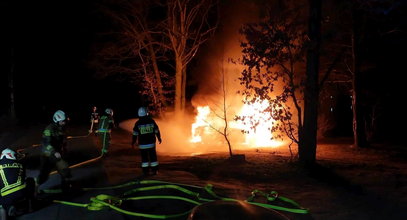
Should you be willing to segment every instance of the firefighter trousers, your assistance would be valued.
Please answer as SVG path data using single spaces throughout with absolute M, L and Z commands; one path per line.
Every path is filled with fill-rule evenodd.
M 63 182 L 72 177 L 71 174 L 68 164 L 61 158 L 58 158 L 54 156 L 54 154 L 49 155 L 51 156 L 41 155 L 40 167 L 40 171 L 38 179 L 38 183 L 41 184 L 45 182 L 46 182 L 49 177 L 50 172 L 54 169 L 58 170 L 57 171 L 60 175 L 62 179 L 60 180 Z
M 102 144 L 102 148 L 101 150 L 102 152 L 100 153 L 104 154 L 108 153 L 108 149 L 110 144 L 111 137 L 111 133 L 109 132 L 99 132 L 100 143 Z
M 158 164 L 156 151 L 156 147 L 151 147 L 153 148 L 141 149 L 140 148 L 141 157 L 142 163 L 141 161 L 141 166 L 144 174 L 147 175 L 149 174 L 150 168 L 153 174 L 156 174 L 158 170 Z

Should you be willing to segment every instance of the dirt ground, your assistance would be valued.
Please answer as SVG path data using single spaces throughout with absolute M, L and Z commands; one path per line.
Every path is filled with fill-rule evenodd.
M 407 219 L 407 148 L 402 146 L 374 145 L 369 149 L 356 149 L 351 147 L 351 140 L 339 139 L 321 141 L 317 150 L 317 158 L 318 166 L 312 171 L 302 169 L 292 162 L 288 149 L 272 150 L 264 150 L 236 151 L 235 154 L 245 154 L 245 162 L 239 163 L 228 160 L 229 153 L 215 153 L 191 156 L 177 156 L 159 155 L 160 167 L 160 174 L 154 178 L 168 181 L 203 186 L 208 183 L 212 184 L 217 188 L 223 189 L 226 194 L 230 197 L 244 200 L 250 196 L 251 191 L 257 189 L 265 192 L 276 191 L 282 196 L 290 198 L 309 210 L 313 219 Z M 122 132 L 121 134 L 117 133 L 116 139 L 128 140 L 129 134 Z M 118 148 L 128 148 L 128 142 L 112 143 Z M 290 217 L 297 219 L 302 219 L 301 213 Z M 120 135 L 125 135 L 122 139 Z
M 222 152 L 190 156 L 182 156 L 159 154 L 160 170 L 158 175 L 145 178 L 190 185 L 203 186 L 209 183 L 228 197 L 243 200 L 249 197 L 253 190 L 260 190 L 265 192 L 276 191 L 282 196 L 292 199 L 311 212 L 306 218 L 319 220 L 332 219 L 407 219 L 407 148 L 403 146 L 398 146 L 383 144 L 377 144 L 368 149 L 356 149 L 351 147 L 351 141 L 346 139 L 332 139 L 318 142 L 317 157 L 318 166 L 313 170 L 302 169 L 290 160 L 290 155 L 287 149 L 272 150 L 258 149 L 243 151 L 235 151 L 234 154 L 244 154 L 245 161 L 238 162 L 229 160 L 229 152 Z M 117 128 L 112 134 L 113 138 L 108 158 L 102 161 L 109 184 L 113 185 L 141 177 L 141 172 L 139 166 L 140 158 L 137 150 L 130 148 L 131 133 Z M 11 132 L 2 131 L 0 138 L 1 143 L 22 147 L 39 141 L 42 128 L 40 124 L 24 130 L 15 130 Z M 97 156 L 97 142 L 95 137 L 75 140 L 79 144 L 93 145 L 91 150 L 88 149 L 88 158 L 71 157 L 70 165 Z M 305 219 L 303 215 L 286 213 L 291 219 Z M 73 129 L 79 134 L 85 130 Z M 11 138 L 11 133 L 19 135 Z M 84 151 L 79 148 L 75 151 Z

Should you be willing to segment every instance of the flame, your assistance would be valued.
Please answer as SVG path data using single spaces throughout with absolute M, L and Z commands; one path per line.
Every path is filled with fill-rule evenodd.
M 197 109 L 198 113 L 196 117 L 195 118 L 195 123 L 192 124 L 192 136 L 190 141 L 193 143 L 201 142 L 202 140 L 200 132 L 196 129 L 203 127 L 207 127 L 208 125 L 207 121 L 206 123 L 207 118 L 210 113 L 210 109 L 209 106 L 204 106 L 202 107 L 198 106 Z
M 267 100 L 259 100 L 252 104 L 244 104 L 238 112 L 238 115 L 245 116 L 245 121 L 229 121 L 230 127 L 233 130 L 237 132 L 246 131 L 244 134 L 244 140 L 238 144 L 250 147 L 276 147 L 282 145 L 282 142 L 274 140 L 273 141 L 271 129 L 273 122 L 265 111 L 269 104 Z M 190 142 L 195 143 L 202 142 L 202 136 L 205 135 L 209 137 L 213 135 L 211 131 L 210 124 L 213 127 L 221 127 L 223 122 L 221 118 L 211 116 L 211 110 L 209 106 L 198 106 L 195 121 L 192 125 L 191 131 L 192 135 Z M 251 123 L 250 118 L 259 123 L 256 128 L 252 128 L 253 126 Z
M 266 99 L 262 101 L 259 100 L 254 103 L 249 105 L 250 104 L 244 104 L 238 115 L 245 116 L 245 120 L 240 122 L 236 123 L 236 128 L 246 131 L 245 136 L 245 140 L 244 144 L 251 146 L 262 147 L 274 146 L 276 143 L 272 139 L 271 127 L 273 122 L 273 120 L 269 118 L 268 114 L 264 110 L 268 107 L 269 103 Z M 251 122 L 249 117 L 253 117 L 253 119 L 259 123 L 255 128 L 251 128 L 252 126 Z

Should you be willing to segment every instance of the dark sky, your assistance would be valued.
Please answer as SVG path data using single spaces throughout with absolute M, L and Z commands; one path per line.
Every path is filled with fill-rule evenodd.
M 21 117 L 30 118 L 40 115 L 45 118 L 54 111 L 61 108 L 74 115 L 80 112 L 88 114 L 92 105 L 97 104 L 101 110 L 107 106 L 122 112 L 124 114 L 115 114 L 124 118 L 134 116 L 139 103 L 136 88 L 126 84 L 114 82 L 110 80 L 96 80 L 92 77 L 93 71 L 87 67 L 86 63 L 91 55 L 93 43 L 99 40 L 99 35 L 95 33 L 104 26 L 100 21 L 96 5 L 97 0 L 46 0 L 42 1 L 18 0 L 0 1 L 0 10 L 3 25 L 1 47 L 1 56 L 3 61 L 1 65 L 1 100 L 0 115 L 7 111 L 7 105 L 9 100 L 7 91 L 7 74 L 10 70 L 10 64 L 14 63 L 14 72 L 17 110 Z M 379 64 L 375 72 L 382 72 L 386 76 L 390 76 L 395 81 L 384 80 L 384 87 L 391 89 L 394 95 L 388 103 L 404 102 L 405 97 L 400 95 L 403 91 L 404 80 L 399 79 L 405 74 L 404 65 L 405 61 L 406 37 L 405 29 L 398 29 L 396 33 L 383 37 L 376 47 L 374 61 Z M 391 13 L 399 13 L 401 17 L 395 16 L 393 23 L 406 25 L 405 4 L 396 12 L 392 11 Z M 399 115 L 401 107 L 396 103 L 395 111 Z M 11 48 L 14 52 L 13 62 L 10 60 Z M 229 14 L 232 18 L 239 15 Z M 375 76 L 380 80 L 385 78 Z
M 130 106 L 136 105 L 135 100 L 130 100 L 131 94 L 123 94 L 124 92 L 135 93 L 134 87 L 127 91 L 123 88 L 131 86 L 92 78 L 94 72 L 86 66 L 91 52 L 92 44 L 97 38 L 96 32 L 100 24 L 97 19 L 94 1 L 87 0 L 29 1 L 14 0 L 1 3 L 6 6 L 1 8 L 7 21 L 6 38 L 3 45 L 2 56 L 10 62 L 11 49 L 14 51 L 14 73 L 17 111 L 24 115 L 28 112 L 37 113 L 44 110 L 52 112 L 60 108 L 77 115 L 77 110 L 88 113 L 92 105 L 98 105 L 100 109 L 108 107 L 115 108 L 122 106 L 126 103 Z M 2 78 L 2 82 L 7 81 L 7 73 L 10 69 L 10 65 L 2 65 Z M 3 95 L 3 99 L 8 98 Z M 2 112 L 6 111 L 2 108 Z

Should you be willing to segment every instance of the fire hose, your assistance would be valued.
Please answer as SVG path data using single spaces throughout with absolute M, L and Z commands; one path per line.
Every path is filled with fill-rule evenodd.
M 102 194 L 90 198 L 90 203 L 85 204 L 58 200 L 53 200 L 53 202 L 57 203 L 85 208 L 92 211 L 97 211 L 109 208 L 123 214 L 134 216 L 158 219 L 163 219 L 174 218 L 188 215 L 193 209 L 177 214 L 151 214 L 131 211 L 120 208 L 120 205 L 125 201 L 162 199 L 171 200 L 179 200 L 187 202 L 197 206 L 210 202 L 218 200 L 226 201 L 243 202 L 269 209 L 289 212 L 299 214 L 309 214 L 308 210 L 302 207 L 294 201 L 288 198 L 281 196 L 275 191 L 268 193 L 258 190 L 253 190 L 250 197 L 244 201 L 220 196 L 215 193 L 211 184 L 207 184 L 204 188 L 201 187 L 155 180 L 143 180 L 139 181 L 135 181 L 115 186 L 99 188 L 82 188 L 83 191 L 98 190 L 116 189 L 133 185 L 158 184 L 160 185 L 144 186 L 130 190 L 124 193 L 122 197 L 118 197 Z M 183 196 L 159 195 L 128 197 L 132 193 L 150 191 L 160 189 L 173 189 L 183 193 L 191 197 L 192 198 L 181 197 Z M 202 189 L 213 198 L 204 198 L 198 193 L 190 190 L 184 187 L 190 187 Z M 267 198 L 267 203 L 257 202 L 253 200 L 258 196 Z M 275 201 L 279 201 L 287 204 L 292 207 L 285 207 L 278 205 L 269 204 Z M 57 191 L 45 191 L 47 193 L 56 193 Z
M 43 144 L 33 144 L 30 146 L 25 148 L 19 149 L 16 151 L 22 153 L 25 152 L 23 151 L 29 148 L 32 148 L 39 147 Z M 89 137 L 89 135 L 93 132 L 91 132 L 86 135 L 70 136 L 65 137 L 68 139 L 72 139 L 83 138 Z

